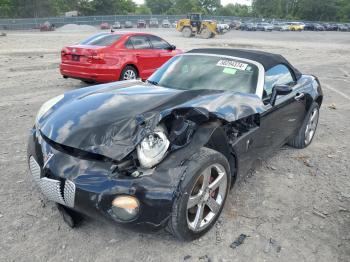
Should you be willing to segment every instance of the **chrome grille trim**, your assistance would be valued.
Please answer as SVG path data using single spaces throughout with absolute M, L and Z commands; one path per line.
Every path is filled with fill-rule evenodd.
M 65 181 L 64 194 L 64 199 L 67 206 L 74 207 L 75 195 L 75 189 L 76 189 L 75 185 L 72 181 L 68 180 Z
M 57 180 L 54 180 L 44 177 L 40 180 L 39 186 L 41 190 L 41 192 L 45 195 L 47 199 L 64 205 L 66 204 L 61 194 L 61 188 L 60 190 L 61 182 Z
M 30 157 L 29 165 L 30 169 L 30 171 L 36 183 L 39 184 L 41 175 L 41 169 L 39 165 L 34 158 L 35 157 Z
M 30 172 L 36 183 L 40 189 L 47 199 L 70 207 L 74 207 L 75 196 L 75 192 L 76 188 L 74 182 L 67 180 L 65 182 L 63 192 L 61 190 L 61 181 L 52 179 L 45 177 L 41 178 L 41 170 L 40 166 L 32 155 L 29 160 L 29 164 Z

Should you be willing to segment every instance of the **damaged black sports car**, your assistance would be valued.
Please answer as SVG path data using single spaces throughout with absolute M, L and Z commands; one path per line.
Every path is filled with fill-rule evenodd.
M 28 146 L 28 161 L 31 173 L 41 191 L 48 199 L 57 202 L 67 224 L 74 226 L 80 214 L 111 220 L 138 229 L 154 229 L 166 227 L 179 239 L 190 240 L 200 237 L 212 227 L 222 211 L 226 198 L 238 175 L 249 171 L 259 159 L 266 158 L 273 150 L 286 144 L 296 148 L 305 148 L 312 142 L 317 126 L 323 95 L 318 78 L 302 74 L 280 55 L 248 50 L 216 49 L 196 49 L 171 59 L 159 69 L 145 82 L 135 80 L 92 86 L 68 92 L 46 102 L 40 109 L 30 134 Z

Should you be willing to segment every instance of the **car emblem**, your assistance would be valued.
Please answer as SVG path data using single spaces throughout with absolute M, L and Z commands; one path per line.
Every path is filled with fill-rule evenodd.
M 72 52 L 75 53 L 76 51 L 76 49 L 72 49 Z
M 44 169 L 50 160 L 54 155 L 53 153 L 48 153 L 50 154 L 45 155 L 47 154 L 44 154 L 44 160 L 43 158 L 44 162 L 44 163 L 43 167 Z

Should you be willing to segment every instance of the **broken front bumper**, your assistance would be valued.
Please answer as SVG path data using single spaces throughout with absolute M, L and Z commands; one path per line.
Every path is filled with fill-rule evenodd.
M 185 171 L 186 167 L 175 164 L 175 162 L 181 163 L 171 158 L 161 164 L 148 175 L 135 178 L 128 176 L 123 176 L 114 172 L 115 168 L 114 163 L 108 162 L 87 160 L 79 158 L 79 156 L 73 156 L 54 149 L 41 138 L 40 133 L 33 129 L 29 137 L 28 146 L 28 163 L 33 177 L 40 190 L 46 198 L 90 217 L 123 223 L 137 229 L 152 229 L 164 227 L 171 213 L 173 201 L 177 194 L 179 183 Z M 116 197 L 122 195 L 130 195 L 136 197 L 140 204 L 139 213 L 136 219 L 127 223 L 119 220 L 114 216 L 111 207 L 111 203 Z

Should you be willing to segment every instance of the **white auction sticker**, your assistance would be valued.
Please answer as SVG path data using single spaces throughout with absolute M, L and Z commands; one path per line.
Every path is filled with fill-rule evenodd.
M 236 69 L 241 70 L 246 70 L 246 69 L 248 65 L 248 64 L 243 63 L 235 61 L 229 60 L 220 60 L 217 64 L 217 66 L 227 67 Z

